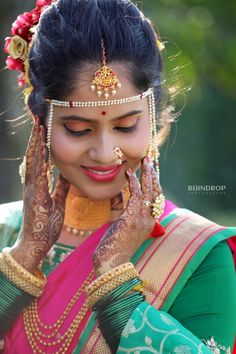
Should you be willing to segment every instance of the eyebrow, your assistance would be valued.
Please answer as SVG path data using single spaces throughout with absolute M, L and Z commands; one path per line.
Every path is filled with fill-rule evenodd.
M 71 115 L 69 116 L 63 116 L 59 118 L 63 120 L 64 121 L 80 121 L 84 122 L 97 123 L 98 121 L 98 120 L 87 118 L 82 117 L 77 115 Z M 135 111 L 131 111 L 120 116 L 112 119 L 112 121 L 119 120 L 129 117 L 139 114 L 143 113 L 143 111 L 141 110 L 133 110 Z

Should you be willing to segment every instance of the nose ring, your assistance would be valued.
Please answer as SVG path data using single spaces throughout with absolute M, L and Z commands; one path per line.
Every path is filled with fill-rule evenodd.
M 116 155 L 117 159 L 117 164 L 121 165 L 123 163 L 123 159 L 122 159 L 124 155 L 120 148 L 119 147 L 115 147 L 113 150 L 115 155 Z

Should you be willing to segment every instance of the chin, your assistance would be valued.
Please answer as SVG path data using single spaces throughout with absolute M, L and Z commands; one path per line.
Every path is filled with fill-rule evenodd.
M 76 186 L 73 187 L 80 189 L 79 190 L 81 195 L 82 196 L 89 199 L 98 200 L 104 200 L 111 199 L 117 196 L 125 186 L 125 185 L 116 186 L 112 185 L 104 184 L 103 185 L 95 186 L 88 188 L 88 186 L 84 188 L 79 188 Z

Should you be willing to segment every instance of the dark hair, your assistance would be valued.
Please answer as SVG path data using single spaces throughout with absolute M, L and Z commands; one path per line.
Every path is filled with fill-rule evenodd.
M 156 100 L 158 103 L 161 96 L 161 83 L 162 59 L 157 44 L 157 36 L 151 23 L 135 5 L 130 0 L 60 0 L 55 4 L 49 7 L 42 15 L 37 34 L 32 47 L 29 58 L 30 66 L 30 79 L 34 89 L 29 97 L 28 105 L 33 114 L 45 118 L 48 108 L 44 98 L 62 99 L 74 89 L 76 83 L 75 79 L 85 63 L 101 63 L 101 37 L 105 44 L 108 65 L 112 62 L 124 63 L 129 70 L 130 77 L 138 92 L 146 91 L 150 87 L 154 87 Z

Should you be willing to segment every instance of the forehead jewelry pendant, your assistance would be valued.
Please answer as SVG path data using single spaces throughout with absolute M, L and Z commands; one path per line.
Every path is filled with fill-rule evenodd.
M 98 97 L 104 96 L 106 100 L 110 97 L 110 92 L 112 96 L 115 96 L 117 92 L 116 88 L 121 88 L 121 84 L 117 77 L 116 72 L 107 66 L 106 52 L 103 38 L 102 41 L 102 67 L 98 70 L 95 72 L 93 82 L 92 80 L 91 90 L 94 92 L 96 89 Z

